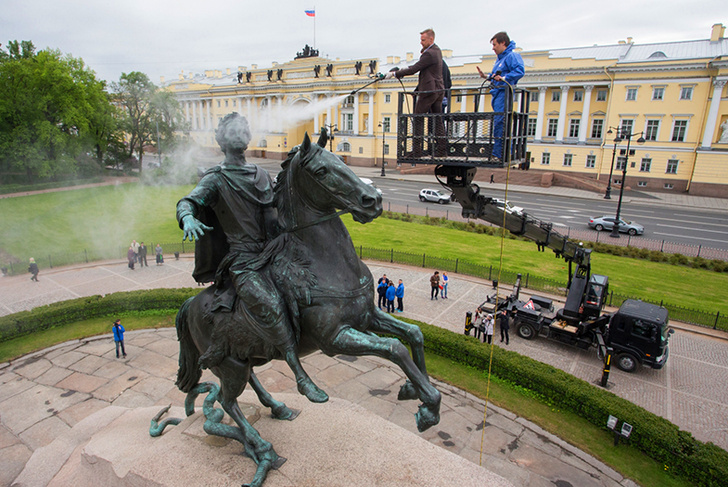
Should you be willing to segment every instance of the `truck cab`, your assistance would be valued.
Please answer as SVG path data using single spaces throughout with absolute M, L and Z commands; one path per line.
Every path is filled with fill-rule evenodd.
M 625 301 L 610 321 L 606 337 L 606 345 L 611 347 L 616 358 L 616 364 L 620 369 L 631 372 L 640 364 L 659 369 L 663 367 L 667 360 L 669 352 L 668 339 L 673 330 L 668 328 L 668 311 L 662 307 L 636 300 L 629 299 Z

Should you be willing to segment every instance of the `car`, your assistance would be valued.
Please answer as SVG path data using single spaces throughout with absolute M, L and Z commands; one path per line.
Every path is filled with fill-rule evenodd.
M 612 230 L 615 223 L 617 221 L 615 217 L 606 216 L 589 218 L 588 226 L 598 231 L 605 230 Z M 642 235 L 644 232 L 644 227 L 636 222 L 628 221 L 620 219 L 619 222 L 619 231 L 623 233 L 627 233 L 632 236 L 637 235 Z
M 426 189 L 421 190 L 419 194 L 419 198 L 421 202 L 429 201 L 438 203 L 442 204 L 451 203 L 452 199 L 451 195 L 448 195 L 438 189 Z
M 509 201 L 504 200 L 500 198 L 493 198 L 492 200 L 495 202 L 496 206 L 502 210 L 504 209 L 508 213 L 518 215 L 520 216 L 524 214 L 524 209 L 520 207 L 511 205 Z
M 377 192 L 381 197 L 382 195 L 382 190 L 377 187 L 371 179 L 363 177 L 360 177 L 360 180 L 365 184 L 372 186 Z

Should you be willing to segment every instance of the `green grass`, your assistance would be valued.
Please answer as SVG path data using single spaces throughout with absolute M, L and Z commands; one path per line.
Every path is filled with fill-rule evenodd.
M 657 485 L 669 487 L 681 487 L 691 485 L 668 474 L 664 467 L 627 444 L 622 443 L 614 448 L 611 434 L 591 424 L 573 413 L 552 407 L 530 391 L 493 377 L 490 383 L 488 402 L 514 412 L 606 463 L 626 477 L 636 480 L 639 484 L 648 486 Z M 111 333 L 112 317 L 104 317 L 84 321 L 32 334 L 0 344 L 0 364 L 25 354 L 74 339 L 79 339 Z M 486 374 L 474 368 L 465 366 L 426 351 L 427 371 L 434 377 L 485 399 L 488 387 Z M 174 326 L 174 314 L 131 314 L 121 317 L 126 331 Z M 109 338 L 109 350 L 113 350 L 113 344 Z
M 49 254 L 99 249 L 118 250 L 127 248 L 132 239 L 146 242 L 151 251 L 155 242 L 170 243 L 181 241 L 182 234 L 175 219 L 175 203 L 191 190 L 192 186 L 147 186 L 131 182 L 130 184 L 83 189 L 0 200 L 0 213 L 3 217 L 3 230 L 0 234 L 0 249 L 25 263 L 31 255 L 41 262 Z M 609 276 L 612 290 L 617 293 L 716 313 L 728 309 L 728 274 L 603 254 L 592 254 L 592 272 Z M 435 226 L 411 223 L 380 218 L 364 226 L 345 215 L 344 219 L 356 246 L 395 250 L 417 254 L 424 253 L 441 258 L 458 259 L 498 268 L 501 260 L 501 238 Z M 555 258 L 551 251 L 538 252 L 533 243 L 512 239 L 505 239 L 502 261 L 504 270 L 567 282 L 568 266 L 564 260 Z

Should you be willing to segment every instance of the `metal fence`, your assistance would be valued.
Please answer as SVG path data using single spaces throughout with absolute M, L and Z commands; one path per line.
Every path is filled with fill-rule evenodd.
M 586 228 L 558 227 L 559 233 L 575 240 L 588 241 L 624 247 L 631 247 L 662 252 L 666 254 L 679 254 L 689 257 L 699 257 L 710 260 L 717 260 L 728 261 L 728 250 L 698 245 L 685 244 L 636 236 L 623 235 L 618 239 L 609 237 L 610 232 L 600 232 Z M 466 222 L 472 222 L 494 227 L 496 226 L 484 221 L 462 218 L 459 207 L 449 207 L 445 205 L 435 208 L 392 204 L 388 201 L 385 210 L 391 212 L 438 218 L 444 218 L 451 221 Z

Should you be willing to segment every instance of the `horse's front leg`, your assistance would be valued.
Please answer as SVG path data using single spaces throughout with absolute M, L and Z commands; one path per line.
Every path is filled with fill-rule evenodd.
M 429 377 L 427 373 L 424 354 L 424 341 L 422 332 L 418 326 L 401 321 L 386 313 L 376 308 L 374 310 L 374 317 L 368 330 L 374 332 L 391 334 L 403 340 L 409 344 L 414 362 L 429 382 Z M 417 392 L 412 382 L 408 380 L 399 390 L 398 400 L 417 399 L 418 397 Z
M 384 338 L 362 332 L 349 327 L 344 327 L 331 343 L 334 353 L 339 353 L 358 356 L 365 355 L 375 355 L 389 360 L 398 365 L 414 385 L 422 403 L 416 415 L 417 429 L 421 432 L 438 423 L 441 395 L 430 383 L 426 374 L 422 373 L 412 360 L 407 349 L 399 340 L 391 338 Z
M 256 393 L 260 401 L 264 406 L 269 407 L 274 418 L 284 420 L 293 420 L 300 414 L 299 410 L 289 408 L 282 402 L 275 399 L 261 384 L 251 369 L 249 383 Z

